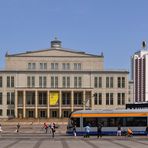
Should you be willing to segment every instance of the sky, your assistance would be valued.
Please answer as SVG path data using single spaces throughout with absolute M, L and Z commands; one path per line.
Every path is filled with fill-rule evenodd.
M 20 53 L 23 52 L 50 48 L 50 42 L 56 37 L 62 41 L 62 47 L 71 49 L 79 51 L 83 51 L 87 53 L 99 55 L 103 52 L 104 56 L 104 69 L 121 69 L 130 70 L 130 59 L 133 54 L 141 49 L 141 45 L 142 41 L 148 41 L 148 0 L 0 0 L 0 69 L 3 69 L 5 65 L 5 55 L 7 51 L 10 54 Z

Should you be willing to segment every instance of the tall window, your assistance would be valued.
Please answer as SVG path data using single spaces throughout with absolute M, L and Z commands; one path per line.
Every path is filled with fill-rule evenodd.
M 38 101 L 39 105 L 46 105 L 47 103 L 47 93 L 45 92 L 39 92 L 39 97 Z
M 117 84 L 118 88 L 125 88 L 125 77 L 118 77 L 117 80 Z
M 82 77 L 74 77 L 74 87 L 77 88 L 81 88 L 82 86 Z
M 40 63 L 40 69 L 43 70 L 47 70 L 47 63 Z
M 1 91 L 0 93 L 0 105 L 2 105 L 3 99 L 3 95 Z
M 7 116 L 13 116 L 14 118 L 14 109 L 7 109 Z
M 36 63 L 28 63 L 28 68 L 29 70 L 33 70 L 36 69 Z
M 68 92 L 62 92 L 62 105 L 70 105 L 71 101 L 71 94 Z
M 29 105 L 35 105 L 35 92 L 29 91 L 27 92 L 26 93 L 26 104 Z
M 113 101 L 114 97 L 113 99 L 113 93 L 106 93 L 106 105 L 113 105 L 114 102 Z
M 94 87 L 97 88 L 102 88 L 102 77 L 95 77 L 94 80 Z
M 7 76 L 7 86 L 8 88 L 13 87 L 14 87 L 14 76 Z
M 39 87 L 43 87 L 41 88 L 46 87 L 47 83 L 47 77 L 45 76 L 39 76 Z
M 62 63 L 62 69 L 65 70 L 70 70 L 70 63 Z
M 81 70 L 81 63 L 74 63 L 74 70 Z
M 120 105 L 125 105 L 125 93 L 118 93 L 117 98 L 118 96 L 117 100 L 117 104 Z
M 15 96 L 14 92 L 7 92 L 7 105 L 14 105 Z
M 54 88 L 58 88 L 58 77 L 56 76 L 51 76 L 51 87 Z
M 106 88 L 113 88 L 114 84 L 113 86 L 113 77 L 106 77 Z
M 63 77 L 62 79 L 62 83 L 64 88 L 69 88 L 70 86 L 70 77 L 69 76 L 67 77 Z
M 51 70 L 58 70 L 58 63 L 51 63 Z
M 4 115 L 3 114 L 2 109 L 0 109 L 0 116 Z
M 35 76 L 27 76 L 27 87 L 35 87 Z
M 102 93 L 97 93 L 94 98 L 95 99 L 94 102 L 95 105 L 102 105 Z
M 74 105 L 82 105 L 83 95 L 83 93 L 81 92 L 75 92 L 74 95 Z
M 1 77 L 0 75 L 0 87 L 3 87 L 2 75 Z

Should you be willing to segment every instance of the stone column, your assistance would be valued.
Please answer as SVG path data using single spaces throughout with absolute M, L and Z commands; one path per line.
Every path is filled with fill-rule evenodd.
M 26 118 L 26 91 L 24 89 L 23 94 L 23 118 Z
M 71 94 L 71 112 L 75 111 L 74 110 L 74 93 L 72 89 Z
M 49 105 L 50 104 L 49 99 L 49 91 L 47 89 L 47 118 L 50 118 L 50 114 Z
M 83 90 L 83 110 L 85 110 L 86 104 L 86 103 L 85 90 L 84 92 Z
M 18 93 L 16 89 L 15 92 L 15 118 L 18 118 Z
M 63 117 L 62 116 L 62 104 L 61 99 L 62 97 L 61 96 L 62 94 L 60 90 L 59 92 L 59 118 Z
M 38 118 L 38 93 L 36 89 L 35 92 L 35 118 Z

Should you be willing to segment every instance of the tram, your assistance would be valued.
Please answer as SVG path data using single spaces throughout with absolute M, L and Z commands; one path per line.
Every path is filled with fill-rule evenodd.
M 97 126 L 100 122 L 102 125 L 102 134 L 105 135 L 116 135 L 118 126 L 121 126 L 122 130 L 123 131 L 127 131 L 128 128 L 131 128 L 133 132 L 134 135 L 144 135 L 145 133 L 146 126 L 148 126 L 148 109 L 123 109 L 121 110 L 80 110 L 72 112 L 69 117 L 68 121 L 67 130 L 67 134 L 72 135 L 73 133 L 73 126 L 76 125 L 77 136 L 78 135 L 84 135 L 85 133 L 85 128 L 88 124 L 89 125 L 91 130 L 90 134 L 92 135 L 96 135 L 97 133 Z

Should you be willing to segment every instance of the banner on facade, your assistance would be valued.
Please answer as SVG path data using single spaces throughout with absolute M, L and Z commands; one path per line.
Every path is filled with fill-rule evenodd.
M 59 94 L 58 92 L 50 92 L 49 97 L 49 101 L 50 105 L 57 105 L 58 104 Z

